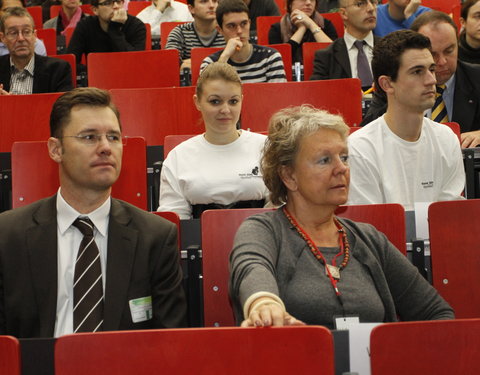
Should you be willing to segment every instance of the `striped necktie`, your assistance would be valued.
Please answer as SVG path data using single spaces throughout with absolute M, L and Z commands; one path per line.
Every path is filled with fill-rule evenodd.
M 94 239 L 94 224 L 87 218 L 78 218 L 73 224 L 84 236 L 80 245 L 75 266 L 73 291 L 74 295 L 74 307 L 73 311 L 74 333 L 79 332 L 93 332 L 102 330 L 103 320 L 103 311 L 104 307 L 103 294 L 102 274 L 99 251 Z
M 436 86 L 436 99 L 434 105 L 432 109 L 431 119 L 436 122 L 442 123 L 449 122 L 447 110 L 443 98 L 443 93 L 446 87 L 445 85 L 440 85 Z

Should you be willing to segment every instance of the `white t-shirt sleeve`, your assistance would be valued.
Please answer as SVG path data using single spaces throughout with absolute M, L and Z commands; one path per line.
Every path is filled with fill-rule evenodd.
M 158 211 L 172 211 L 177 213 L 180 217 L 180 219 L 191 219 L 192 208 L 190 203 L 186 198 L 178 178 L 178 173 L 176 172 L 175 163 L 176 159 L 173 153 L 171 152 L 162 165 L 160 180 L 159 206 Z

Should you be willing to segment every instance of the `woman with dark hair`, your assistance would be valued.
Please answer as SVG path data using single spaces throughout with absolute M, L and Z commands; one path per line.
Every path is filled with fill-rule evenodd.
M 286 4 L 287 12 L 282 18 L 280 22 L 272 25 L 269 34 L 269 44 L 289 43 L 292 47 L 292 62 L 303 62 L 301 45 L 305 42 L 330 42 L 338 37 L 333 24 L 319 13 L 315 10 L 316 4 L 316 0 L 287 0 Z

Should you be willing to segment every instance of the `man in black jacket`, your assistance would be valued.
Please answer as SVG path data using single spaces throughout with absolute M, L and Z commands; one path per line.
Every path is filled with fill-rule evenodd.
M 315 53 L 314 64 L 314 70 L 310 80 L 340 79 L 345 78 L 360 78 L 361 74 L 358 73 L 358 47 L 354 46 L 356 41 L 362 42 L 363 55 L 367 59 L 370 78 L 361 84 L 365 87 L 370 87 L 372 83 L 371 68 L 372 53 L 375 41 L 379 39 L 374 37 L 372 31 L 376 25 L 376 0 L 366 0 L 362 1 L 346 0 L 342 0 L 338 2 L 341 7 L 339 11 L 343 19 L 345 26 L 345 34 L 343 38 L 338 38 L 327 48 L 319 50 Z
M 447 112 L 447 121 L 460 123 L 462 148 L 473 147 L 480 145 L 480 66 L 462 62 L 458 60 L 458 34 L 456 26 L 450 17 L 443 12 L 435 11 L 430 11 L 419 16 L 412 25 L 411 29 L 427 36 L 431 40 L 432 48 L 432 54 L 436 63 L 436 72 L 437 86 L 444 85 L 443 98 Z M 386 99 L 380 93 L 375 93 L 370 109 L 363 120 L 362 125 L 369 123 L 382 115 L 386 109 Z M 425 114 L 431 118 L 431 109 Z
M 145 24 L 135 16 L 128 15 L 124 7 L 124 0 L 91 0 L 91 6 L 95 16 L 83 18 L 77 25 L 68 47 L 68 52 L 75 55 L 79 64 L 84 53 L 86 55 L 92 52 L 114 52 L 139 51 L 145 49 L 146 29 Z
M 15 7 L 5 11 L 0 18 L 0 39 L 7 47 L 9 54 L 0 57 L 0 95 L 17 94 L 25 94 L 70 91 L 72 87 L 71 67 L 68 63 L 62 60 L 38 55 L 34 53 L 36 36 L 33 19 L 25 8 Z

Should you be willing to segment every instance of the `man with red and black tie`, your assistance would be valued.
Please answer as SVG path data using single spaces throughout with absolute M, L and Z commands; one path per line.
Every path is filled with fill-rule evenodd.
M 60 188 L 55 196 L 0 214 L 0 335 L 12 335 L 18 337 L 49 337 L 78 332 L 181 327 L 186 325 L 186 303 L 177 247 L 177 231 L 175 225 L 163 219 L 110 196 L 111 187 L 118 177 L 121 169 L 123 145 L 118 111 L 112 102 L 108 92 L 93 88 L 81 88 L 64 94 L 54 104 L 50 118 L 51 136 L 48 141 L 48 154 L 59 166 Z

